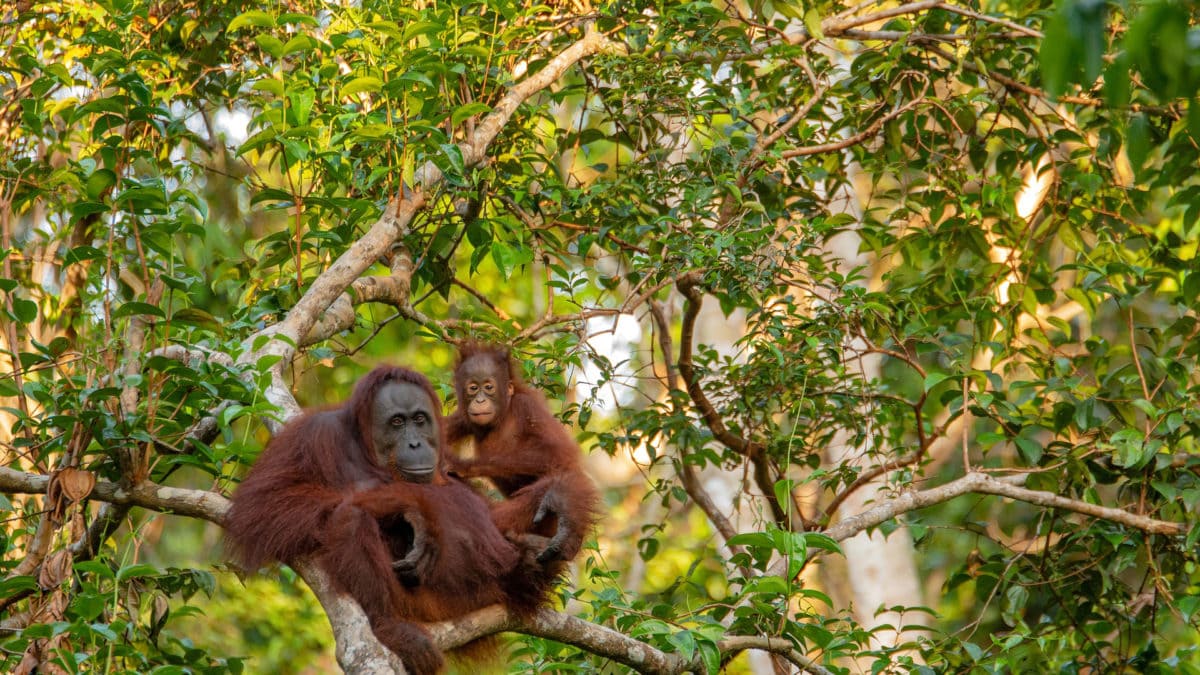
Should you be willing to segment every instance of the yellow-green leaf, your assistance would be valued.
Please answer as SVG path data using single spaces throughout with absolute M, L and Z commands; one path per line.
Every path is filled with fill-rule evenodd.
M 473 102 L 459 107 L 454 110 L 451 117 L 452 125 L 457 126 L 467 119 L 477 114 L 491 112 L 491 107 L 480 102 Z
M 278 80 L 271 78 L 266 78 L 256 81 L 251 87 L 252 90 L 269 92 L 283 97 L 284 91 L 283 83 Z
M 264 11 L 258 10 L 251 10 L 240 15 L 233 19 L 229 24 L 227 28 L 227 32 L 234 32 L 244 27 L 249 26 L 264 28 L 275 27 L 275 20 L 273 16 Z
M 811 8 L 804 14 L 804 23 L 811 37 L 818 40 L 824 38 L 824 34 L 821 25 L 821 17 L 816 8 Z
M 373 93 L 379 91 L 382 86 L 382 82 L 379 78 L 371 76 L 364 76 L 355 78 L 345 85 L 342 89 L 343 96 L 350 96 L 365 92 Z

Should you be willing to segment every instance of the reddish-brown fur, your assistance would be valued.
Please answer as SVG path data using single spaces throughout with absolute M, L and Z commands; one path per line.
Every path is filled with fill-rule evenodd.
M 440 466 L 430 484 L 408 483 L 376 460 L 370 438 L 371 404 L 379 388 L 391 380 L 419 385 L 430 397 L 440 429 L 445 429 L 439 414 L 440 402 L 425 376 L 407 369 L 382 366 L 365 375 L 344 405 L 307 413 L 289 423 L 271 441 L 235 493 L 225 526 L 234 556 L 248 570 L 270 561 L 290 562 L 310 554 L 340 590 L 352 596 L 363 607 L 379 640 L 401 657 L 410 673 L 433 673 L 442 667 L 442 658 L 423 629 L 411 623 L 450 619 L 499 601 L 523 613 L 536 607 L 552 584 L 555 570 L 536 565 L 524 549 L 505 538 L 502 532 L 526 533 L 511 515 L 499 514 L 498 527 L 492 525 L 488 503 L 462 482 L 445 475 Z M 416 583 L 401 584 L 391 565 L 413 546 L 413 519 L 421 523 L 434 552 L 433 563 L 418 566 Z M 516 499 L 510 510 L 535 512 L 545 490 Z
M 580 551 L 584 536 L 593 523 L 598 502 L 597 489 L 582 468 L 582 451 L 563 424 L 551 413 L 541 393 L 523 382 L 507 350 L 497 345 L 470 343 L 460 348 L 455 375 L 458 408 L 446 420 L 448 447 L 445 459 L 451 471 L 464 477 L 488 478 L 507 499 L 492 505 L 493 519 L 502 531 L 532 532 L 549 538 L 557 532 L 559 517 L 567 528 L 557 539 L 563 560 L 573 559 Z M 492 360 L 497 374 L 503 375 L 512 386 L 512 393 L 494 425 L 484 429 L 472 422 L 464 412 L 467 406 L 461 367 L 468 359 L 482 355 Z M 542 498 L 548 492 L 556 497 L 555 516 L 533 523 Z M 474 438 L 475 454 L 472 460 L 462 460 L 454 454 L 454 445 L 466 438 Z

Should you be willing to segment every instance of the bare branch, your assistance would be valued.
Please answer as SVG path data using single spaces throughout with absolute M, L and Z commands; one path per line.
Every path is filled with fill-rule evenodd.
M 548 609 L 541 609 L 528 618 L 515 617 L 500 606 L 491 606 L 451 622 L 443 622 L 427 626 L 436 644 L 443 649 L 450 649 L 467 643 L 475 639 L 507 630 L 515 630 L 525 634 L 550 639 L 577 647 L 598 655 L 602 655 L 642 673 L 666 674 L 682 672 L 680 659 L 611 629 L 565 614 Z
M 886 19 L 944 6 L 944 0 L 921 0 L 918 2 L 910 3 L 887 9 L 871 14 L 846 18 L 833 18 L 822 21 L 821 29 L 827 35 L 836 35 L 848 29 L 881 21 Z
M 1041 32 L 1023 25 L 1019 24 L 1007 19 L 983 14 L 971 9 L 947 3 L 942 5 L 941 8 L 947 11 L 981 21 L 998 25 L 1003 26 L 1023 35 L 1039 39 L 1045 37 Z
M 831 671 L 821 666 L 812 659 L 800 653 L 788 639 L 782 637 L 770 636 L 732 636 L 719 641 L 717 646 L 722 655 L 732 656 L 747 650 L 758 650 L 780 655 L 806 672 L 816 675 L 832 675 Z M 705 669 L 698 654 L 686 668 L 701 673 Z
M 216 492 L 163 486 L 147 481 L 128 488 L 108 481 L 97 481 L 89 498 L 114 504 L 136 506 L 173 514 L 203 519 L 221 525 L 229 506 L 229 500 Z M 0 492 L 8 494 L 45 494 L 50 476 L 23 472 L 6 467 L 0 467 Z
M 699 654 L 689 661 L 677 654 L 667 653 L 611 629 L 551 609 L 542 609 L 527 618 L 514 615 L 501 606 L 495 605 L 482 609 L 456 620 L 427 625 L 438 648 L 449 650 L 486 636 L 505 631 L 512 631 L 558 641 L 613 660 L 643 673 L 670 675 L 687 672 L 704 672 L 705 666 Z M 730 636 L 718 642 L 718 648 L 723 655 L 733 655 L 749 649 L 760 650 L 782 655 L 805 671 L 819 675 L 829 675 L 829 671 L 797 651 L 793 643 L 785 638 L 772 636 Z
M 940 503 L 968 493 L 992 494 L 1007 497 L 1036 505 L 1062 509 L 1114 522 L 1150 533 L 1176 535 L 1186 532 L 1185 526 L 1179 523 L 1162 521 L 1114 508 L 1101 506 L 1063 497 L 1050 492 L 1031 490 L 1020 486 L 1028 474 L 1002 478 L 997 478 L 983 472 L 972 472 L 960 478 L 940 486 L 921 491 L 908 492 L 882 502 L 858 514 L 844 518 L 826 530 L 825 534 L 839 542 L 869 528 L 877 526 L 901 514 Z
M 375 639 L 368 620 L 360 606 L 349 597 L 338 593 L 333 587 L 329 578 L 319 566 L 307 560 L 300 560 L 291 566 L 305 581 L 313 591 L 329 619 L 335 640 L 335 656 L 344 673 L 356 675 L 402 675 L 406 672 L 399 658 Z
M 919 98 L 905 104 L 882 116 L 873 122 L 864 130 L 838 141 L 786 150 L 780 153 L 781 157 L 787 159 L 839 151 L 860 143 L 875 135 L 883 125 L 924 102 L 924 98 Z
M 205 362 L 210 362 L 229 367 L 234 364 L 234 360 L 226 353 L 200 346 L 186 347 L 182 345 L 174 344 L 150 350 L 148 357 L 161 357 L 187 364 L 195 364 Z

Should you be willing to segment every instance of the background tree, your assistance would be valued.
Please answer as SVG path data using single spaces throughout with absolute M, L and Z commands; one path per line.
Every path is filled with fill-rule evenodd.
M 0 200 L 3 495 L 0 667 L 11 672 L 228 672 L 302 669 L 328 640 L 292 571 L 242 585 L 223 566 L 218 534 L 229 492 L 274 429 L 305 405 L 336 401 L 378 360 L 409 364 L 449 388 L 452 343 L 469 337 L 508 342 L 586 447 L 610 511 L 553 609 L 522 623 L 494 609 L 434 631 L 447 648 L 495 630 L 516 630 L 514 670 L 632 667 L 640 671 L 793 670 L 1196 672 L 1200 590 L 1197 557 L 1200 240 L 1200 68 L 1196 2 L 1017 2 L 571 2 L 556 6 L 498 1 L 320 3 L 20 1 L 0 11 Z M 315 567 L 296 566 L 332 621 L 340 666 L 355 673 L 392 668 L 355 606 L 332 595 Z M 225 616 L 248 627 L 231 635 Z

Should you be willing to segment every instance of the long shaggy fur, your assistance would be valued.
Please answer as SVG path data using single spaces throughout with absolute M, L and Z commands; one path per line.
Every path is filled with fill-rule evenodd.
M 267 447 L 235 493 L 225 524 L 231 554 L 244 568 L 255 569 L 270 561 L 286 563 L 311 555 L 339 590 L 350 595 L 362 606 L 378 639 L 401 658 L 411 673 L 435 673 L 444 663 L 423 629 L 414 623 L 451 619 L 500 601 L 518 612 L 529 612 L 543 601 L 559 569 L 529 564 L 529 551 L 505 537 L 531 531 L 516 525 L 520 518 L 507 516 L 497 524 L 487 502 L 459 479 L 448 477 L 440 465 L 431 484 L 405 483 L 399 474 L 380 464 L 371 445 L 372 404 L 381 387 L 392 381 L 416 384 L 431 398 L 441 438 L 440 448 L 446 448 L 439 400 L 425 376 L 403 368 L 382 366 L 362 378 L 344 405 L 306 413 L 287 424 Z M 418 523 L 429 545 L 431 563 L 419 566 L 417 583 L 405 586 L 397 577 L 391 564 L 413 547 L 413 523 Z M 513 499 L 509 508 L 521 513 L 535 514 L 541 499 L 540 493 Z
M 582 467 L 582 451 L 569 432 L 552 414 L 541 392 L 523 383 L 507 348 L 496 345 L 469 343 L 460 348 L 455 377 L 459 408 L 446 419 L 448 449 L 468 437 L 475 441 L 475 457 L 471 460 L 462 460 L 449 451 L 446 456 L 448 467 L 463 477 L 487 478 L 507 499 L 492 506 L 493 519 L 502 531 L 529 532 L 552 538 L 558 531 L 558 518 L 564 519 L 567 530 L 560 552 L 565 560 L 573 559 L 581 549 L 584 537 L 596 519 L 599 494 Z M 502 390 L 510 383 L 513 389 L 507 405 L 491 427 L 480 427 L 472 423 L 466 413 L 465 383 L 460 369 L 464 362 L 475 356 L 487 357 L 494 365 L 494 372 Z M 543 498 L 551 489 L 561 500 L 560 513 L 537 524 L 532 523 Z

